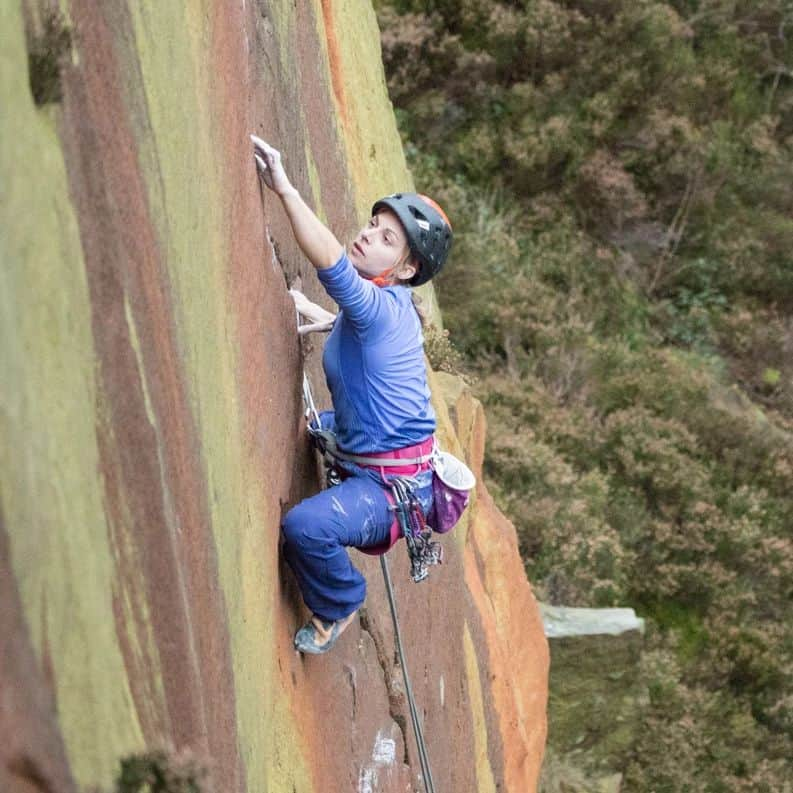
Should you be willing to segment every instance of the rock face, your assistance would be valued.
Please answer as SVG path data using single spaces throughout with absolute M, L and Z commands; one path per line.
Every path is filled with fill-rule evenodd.
M 0 403 L 0 791 L 69 791 L 111 787 L 120 758 L 155 747 L 190 755 L 208 770 L 216 791 L 404 791 L 422 788 L 378 561 L 356 555 L 371 585 L 365 611 L 329 657 L 303 659 L 291 649 L 292 632 L 305 616 L 290 574 L 279 559 L 279 521 L 286 508 L 317 489 L 316 466 L 305 441 L 300 396 L 303 359 L 321 400 L 319 350 L 301 349 L 286 283 L 300 276 L 308 296 L 322 300 L 320 286 L 294 246 L 279 205 L 259 190 L 248 140 L 251 130 L 280 146 L 298 189 L 342 238 L 351 233 L 376 197 L 410 183 L 384 82 L 374 15 L 369 5 L 352 0 L 282 3 L 259 0 L 143 3 L 70 0 L 67 19 L 48 0 L 0 0 L 0 311 L 3 375 Z M 411 584 L 401 547 L 391 553 L 391 567 L 436 786 L 441 791 L 535 791 L 545 738 L 548 656 L 541 620 L 518 555 L 514 532 L 480 484 L 467 518 L 445 542 L 447 561 L 422 585 Z M 484 432 L 482 410 L 454 378 L 433 378 L 441 441 L 481 466 Z

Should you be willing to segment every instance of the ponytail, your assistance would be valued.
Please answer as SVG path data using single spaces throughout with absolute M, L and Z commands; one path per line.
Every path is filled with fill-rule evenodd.
M 423 298 L 414 291 L 412 291 L 411 296 L 412 302 L 420 320 L 422 329 L 426 329 L 429 322 L 429 317 L 427 311 L 422 306 Z

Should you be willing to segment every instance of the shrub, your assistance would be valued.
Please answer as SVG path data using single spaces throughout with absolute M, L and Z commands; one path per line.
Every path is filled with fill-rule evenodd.
M 542 598 L 571 605 L 634 605 L 648 621 L 648 647 L 643 672 L 651 696 L 642 727 L 622 765 L 625 791 L 774 791 L 787 789 L 786 763 L 793 754 L 789 631 L 793 585 L 793 368 L 793 266 L 793 80 L 793 37 L 784 35 L 786 6 L 777 0 L 696 3 L 656 0 L 539 0 L 529 3 L 398 0 L 379 4 L 388 77 L 416 180 L 438 195 L 455 221 L 456 243 L 437 290 L 450 335 L 479 377 L 476 387 L 490 416 L 485 474 L 498 502 L 515 522 L 526 567 Z

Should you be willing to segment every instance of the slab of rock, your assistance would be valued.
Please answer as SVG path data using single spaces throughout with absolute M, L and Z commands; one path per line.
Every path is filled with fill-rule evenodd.
M 602 609 L 570 608 L 541 604 L 543 621 L 551 652 L 548 752 L 543 770 L 541 789 L 544 793 L 618 793 L 621 782 L 620 766 L 625 753 L 631 746 L 647 696 L 640 679 L 639 666 L 643 644 L 644 621 L 628 608 Z
M 644 634 L 644 620 L 635 616 L 634 610 L 629 608 L 581 608 L 557 606 L 541 603 L 540 608 L 545 634 L 550 639 L 596 635 L 608 635 L 617 636 L 627 632 L 635 631 Z

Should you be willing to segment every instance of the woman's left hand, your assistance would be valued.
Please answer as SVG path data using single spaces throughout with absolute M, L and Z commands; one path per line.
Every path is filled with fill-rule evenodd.
M 311 324 L 303 325 L 298 328 L 298 332 L 301 336 L 311 332 L 320 331 L 327 331 L 331 329 L 336 317 L 336 315 L 326 310 L 320 306 L 310 301 L 299 291 L 293 288 L 288 291 L 295 304 L 298 313 L 302 316 L 310 320 Z

